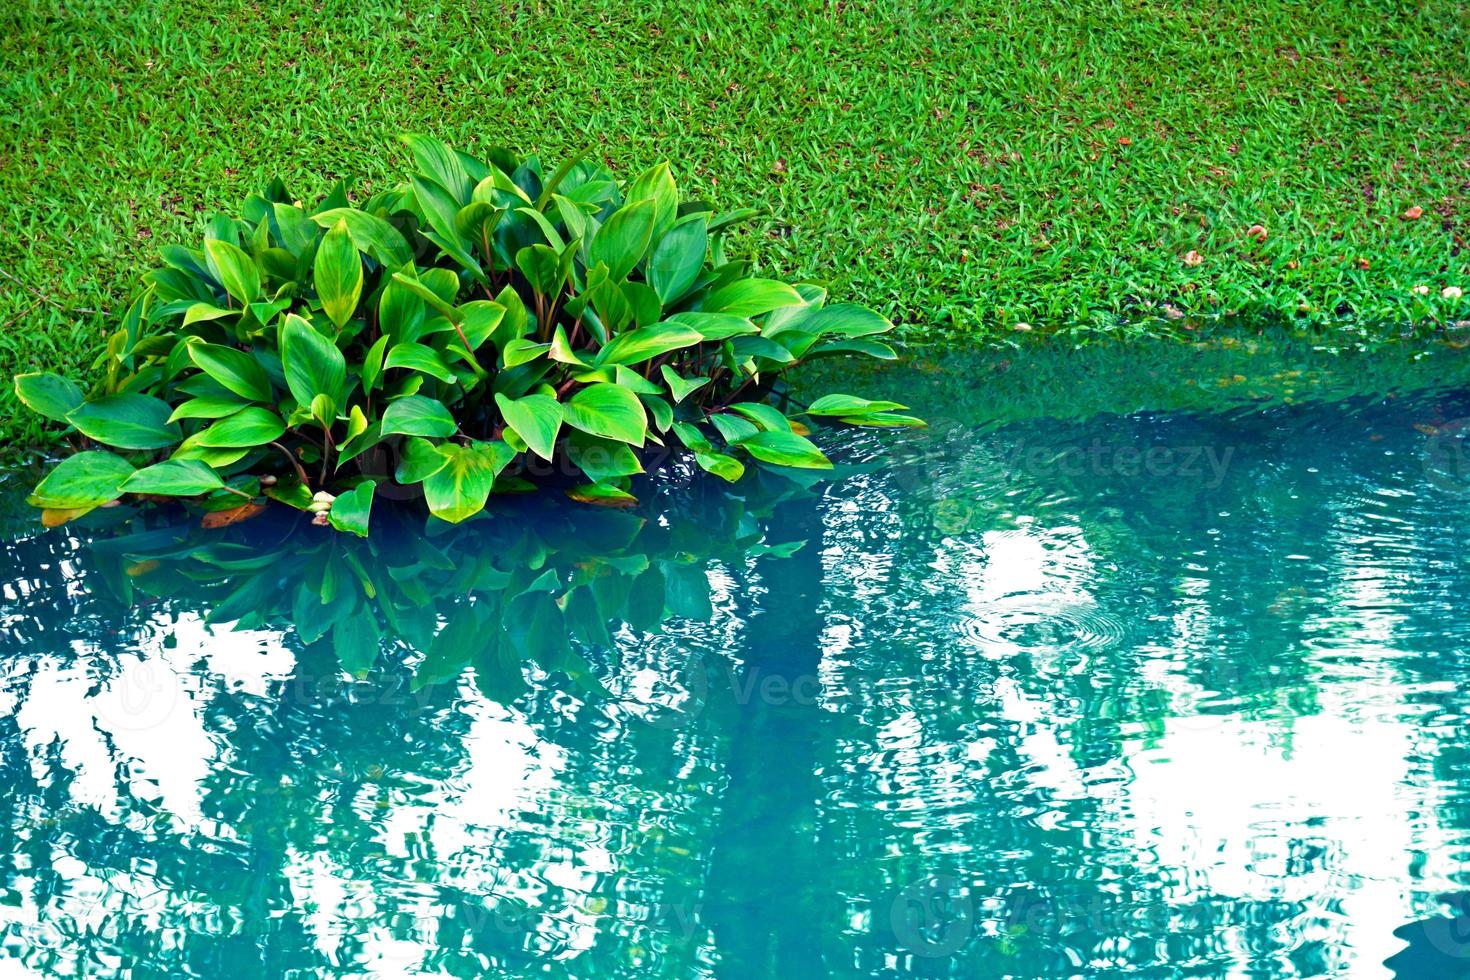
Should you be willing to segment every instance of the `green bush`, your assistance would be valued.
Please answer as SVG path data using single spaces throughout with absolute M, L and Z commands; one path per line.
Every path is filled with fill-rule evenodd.
M 90 398 L 70 380 L 46 372 L 16 378 L 18 398 L 38 413 L 74 427 L 83 450 L 60 463 L 31 497 L 55 524 L 128 494 L 199 498 L 207 508 L 238 507 L 261 492 L 362 535 L 377 487 L 420 486 L 432 514 L 455 523 L 483 510 L 490 492 L 526 489 L 535 478 L 575 473 L 574 499 L 605 504 L 630 503 L 629 478 L 642 471 L 647 449 L 687 450 L 702 469 L 733 482 L 745 472 L 742 457 L 777 466 L 823 468 L 832 465 L 788 414 L 780 376 L 797 363 L 836 354 L 894 358 L 893 350 L 875 338 L 893 325 L 865 307 L 826 303 L 824 289 L 755 276 L 748 262 L 725 258 L 721 233 L 754 211 L 715 212 L 706 202 L 681 201 L 668 165 L 659 163 L 622 188 L 602 167 L 573 159 L 546 176 L 538 160 L 493 147 L 486 163 L 417 135 L 405 138 L 418 167 L 406 183 L 352 207 L 342 186 L 308 210 L 277 182 L 245 201 L 241 218 L 218 216 L 208 224 L 202 250 L 169 245 L 95 367 L 103 374 Z M 895 403 L 828 394 L 797 414 L 854 425 L 920 425 Z

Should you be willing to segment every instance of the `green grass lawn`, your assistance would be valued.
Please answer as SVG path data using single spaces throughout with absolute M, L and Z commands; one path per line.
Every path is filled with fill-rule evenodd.
M 1006 336 L 1019 320 L 1045 330 L 1094 330 L 1124 314 L 1149 317 L 1153 333 L 1183 328 L 1160 314 L 1228 312 L 1380 325 L 1470 318 L 1470 299 L 1441 299 L 1443 286 L 1469 287 L 1470 6 L 1463 2 L 983 0 L 758 4 L 583 1 L 528 3 L 219 2 L 148 0 L 137 4 L 11 0 L 0 11 L 0 376 L 43 367 L 83 376 L 107 325 L 89 310 L 117 310 L 161 243 L 197 239 L 203 219 L 279 174 L 305 199 L 342 177 L 381 187 L 407 168 L 396 133 L 423 131 L 470 150 L 495 141 L 554 160 L 586 143 L 624 174 L 669 157 L 684 187 L 727 207 L 756 202 L 769 210 L 740 242 L 778 273 L 828 280 L 837 293 L 886 309 L 916 340 Z M 6 384 L 0 432 L 11 443 L 40 432 L 16 413 Z

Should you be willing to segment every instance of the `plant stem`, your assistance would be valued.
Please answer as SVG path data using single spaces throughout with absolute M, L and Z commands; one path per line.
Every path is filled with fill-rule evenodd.
M 288 449 L 278 442 L 273 442 L 269 444 L 284 454 L 295 470 L 299 478 L 303 485 L 310 487 L 310 482 L 307 473 L 296 458 Z

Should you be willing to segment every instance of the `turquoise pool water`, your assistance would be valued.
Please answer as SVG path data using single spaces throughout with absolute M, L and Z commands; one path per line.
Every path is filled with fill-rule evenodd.
M 635 513 L 509 504 L 496 519 L 437 534 L 385 519 L 370 543 L 341 540 L 279 513 L 211 534 L 159 514 L 102 513 L 91 525 L 46 532 L 9 520 L 0 603 L 0 976 L 1011 977 L 1452 977 L 1470 974 L 1470 636 L 1469 387 L 1222 401 L 1222 408 L 1007 420 L 924 383 L 922 373 L 888 378 L 935 421 L 928 432 L 864 434 L 840 444 L 846 478 L 801 489 L 773 481 L 735 495 L 669 474 Z

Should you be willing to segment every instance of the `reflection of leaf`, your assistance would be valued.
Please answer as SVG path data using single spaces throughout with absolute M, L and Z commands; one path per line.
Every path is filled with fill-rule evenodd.
M 713 615 L 708 577 L 703 567 L 665 561 L 664 566 L 667 607 L 674 615 L 701 621 L 706 620 Z
M 485 648 L 491 632 L 485 628 L 484 616 L 478 605 L 463 603 L 449 607 L 444 613 L 447 623 L 435 636 L 413 679 L 412 688 L 416 691 L 428 686 L 454 680 Z
M 365 677 L 371 669 L 379 654 L 379 633 L 377 623 L 370 615 L 360 614 L 342 619 L 332 627 L 332 642 L 334 651 L 343 669 L 357 678 Z
M 241 522 L 257 516 L 266 509 L 265 504 L 251 502 L 240 506 L 208 513 L 202 517 L 201 526 L 206 529 L 217 529 Z

